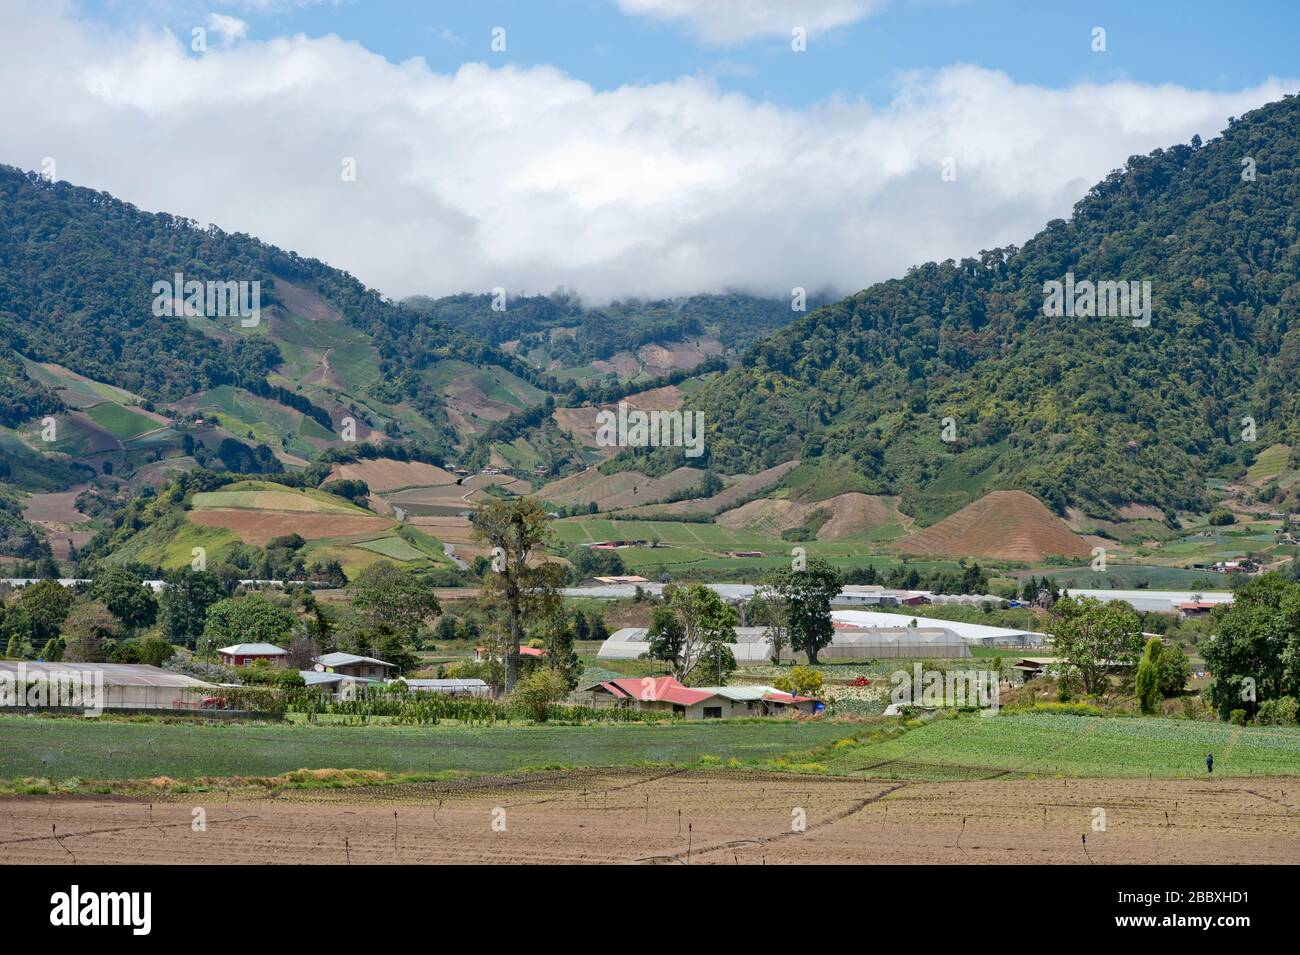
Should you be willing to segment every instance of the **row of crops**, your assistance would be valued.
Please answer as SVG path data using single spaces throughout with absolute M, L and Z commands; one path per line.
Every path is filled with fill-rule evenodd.
M 838 754 L 829 769 L 833 772 L 895 778 L 985 778 L 1004 772 L 1017 775 L 1118 776 L 1191 776 L 1205 774 L 1205 755 L 1214 755 L 1216 775 L 1300 774 L 1300 729 L 1239 727 L 1226 723 L 1154 718 L 1116 718 L 1047 714 L 1002 713 L 991 717 L 972 715 L 936 720 L 888 740 L 853 748 Z

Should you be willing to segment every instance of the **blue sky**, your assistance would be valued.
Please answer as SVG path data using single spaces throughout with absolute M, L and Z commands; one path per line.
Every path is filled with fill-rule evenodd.
M 1051 87 L 1126 79 L 1146 83 L 1172 83 L 1200 89 L 1229 90 L 1293 72 L 1300 52 L 1300 2 L 1268 0 L 1248 5 L 1200 0 L 1095 0 L 1091 3 L 1036 0 L 894 0 L 859 21 L 813 37 L 805 54 L 792 55 L 787 36 L 763 36 L 735 43 L 708 42 L 685 24 L 626 14 L 611 0 L 432 0 L 347 0 L 300 5 L 289 0 L 217 0 L 207 3 L 94 0 L 85 11 L 110 23 L 165 25 L 182 36 L 209 11 L 220 11 L 246 21 L 250 40 L 301 32 L 313 37 L 334 33 L 395 61 L 422 56 L 434 70 L 452 71 L 465 62 L 511 63 L 522 66 L 550 64 L 600 89 L 670 80 L 685 75 L 711 76 L 721 89 L 788 106 L 805 106 L 835 95 L 864 98 L 878 105 L 889 102 L 898 72 L 967 63 L 1005 71 L 1014 81 Z M 507 29 L 507 52 L 489 51 L 489 31 L 498 25 Z M 1106 53 L 1091 50 L 1091 30 L 1099 25 L 1107 31 Z

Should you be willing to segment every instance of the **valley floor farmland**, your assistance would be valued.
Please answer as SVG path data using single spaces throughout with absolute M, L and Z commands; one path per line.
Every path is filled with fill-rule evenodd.
M 106 780 L 169 777 L 188 780 L 202 776 L 270 776 L 302 768 L 370 769 L 399 773 L 456 770 L 474 773 L 500 773 L 527 767 L 570 765 L 620 766 L 641 763 L 691 764 L 704 758 L 758 760 L 826 744 L 851 735 L 856 727 L 846 724 L 777 721 L 741 723 L 609 724 L 578 726 L 492 726 L 352 727 L 275 724 L 217 724 L 93 721 L 71 718 L 0 717 L 0 778 L 41 777 L 56 782 L 69 779 Z
M 1108 718 L 1035 713 L 1004 713 L 988 718 L 976 716 L 939 720 L 881 742 L 844 748 L 827 762 L 828 772 L 888 778 L 940 780 L 1059 775 L 1076 777 L 1205 776 L 1205 756 L 1214 754 L 1216 776 L 1300 775 L 1300 729 L 1276 727 L 1240 727 L 1227 723 L 1155 718 Z
M 144 798 L 19 796 L 0 799 L 0 853 L 12 863 L 403 863 L 474 862 L 699 864 L 854 863 L 903 864 L 950 863 L 1294 863 L 1300 856 L 1300 780 L 1289 778 L 1190 780 L 1040 780 L 922 783 L 765 773 L 624 768 L 564 771 L 366 788 L 286 790 L 271 795 L 179 793 Z M 206 812 L 206 831 L 192 830 L 195 807 Z M 1104 831 L 1095 829 L 1098 808 L 1105 811 Z M 791 823 L 801 816 L 807 820 L 803 832 Z

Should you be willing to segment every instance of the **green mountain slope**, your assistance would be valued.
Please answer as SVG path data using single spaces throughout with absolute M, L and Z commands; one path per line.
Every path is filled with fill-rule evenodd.
M 929 263 L 813 313 L 750 349 L 738 366 L 703 389 L 690 403 L 707 414 L 707 463 L 723 472 L 754 471 L 787 460 L 850 462 L 880 492 L 901 493 L 906 512 L 932 520 L 991 488 L 1024 488 L 1059 509 L 1073 502 L 1099 517 L 1130 501 L 1155 505 L 1167 512 L 1207 507 L 1206 477 L 1236 475 L 1274 442 L 1295 446 L 1300 423 L 1295 373 L 1300 364 L 1300 334 L 1297 227 L 1300 223 L 1300 100 L 1292 96 L 1232 122 L 1221 138 L 1135 156 L 1078 202 L 1070 221 L 1055 220 L 1021 248 L 996 249 L 957 262 Z M 1044 313 L 1044 282 L 1064 280 L 1068 272 L 1078 280 L 1150 281 L 1153 304 L 1151 327 L 1140 328 L 1124 317 L 1050 317 Z M 1241 440 L 1245 416 L 1257 422 L 1256 441 Z M 956 440 L 944 441 L 944 418 L 951 418 Z
M 478 366 L 500 366 L 529 378 L 529 367 L 468 334 L 386 301 L 344 272 L 239 234 L 230 234 L 167 214 L 146 213 L 104 194 L 0 166 L 0 404 L 0 424 L 12 426 L 61 408 L 57 396 L 9 356 L 14 353 L 32 361 L 55 363 L 79 375 L 138 394 L 156 404 L 181 401 L 213 388 L 233 387 L 298 411 L 329 432 L 349 408 L 392 432 L 392 423 L 404 424 L 432 447 L 449 450 L 461 439 L 445 412 L 444 397 L 426 371 L 444 360 L 462 360 Z M 263 322 L 245 329 L 236 318 L 156 315 L 154 282 L 170 280 L 178 272 L 187 280 L 261 282 Z M 323 374 L 318 358 L 329 355 Z

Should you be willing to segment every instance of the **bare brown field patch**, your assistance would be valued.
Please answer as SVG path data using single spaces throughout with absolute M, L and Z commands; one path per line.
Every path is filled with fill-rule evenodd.
M 303 512 L 284 512 L 234 508 L 228 509 L 215 508 L 191 511 L 188 516 L 192 523 L 203 526 L 223 528 L 235 533 L 245 543 L 262 546 L 275 538 L 295 533 L 307 540 L 381 532 L 391 527 L 393 522 L 383 518 L 362 515 Z
M 1091 555 L 1091 544 L 1071 531 L 1067 524 L 1031 495 L 1020 490 L 993 491 L 933 525 L 909 536 L 897 545 L 905 553 L 929 556 L 963 556 L 1011 560 L 1034 561 L 1050 556 L 1087 557 Z
M 401 488 L 433 486 L 455 484 L 458 476 L 435 465 L 422 462 L 382 458 L 336 465 L 331 472 L 331 479 L 363 480 L 372 491 L 382 492 Z
M 472 863 L 839 864 L 1032 863 L 1081 864 L 1183 863 L 1290 864 L 1300 857 L 1300 781 L 1293 777 L 1202 780 L 1092 779 L 914 783 L 754 772 L 702 772 L 648 768 L 573 770 L 343 789 L 273 790 L 268 794 L 193 793 L 143 797 L 18 796 L 4 798 L 0 819 L 0 850 L 11 863 Z M 195 805 L 207 810 L 207 832 L 194 832 L 191 825 Z M 1095 808 L 1105 809 L 1105 832 L 1092 829 Z

